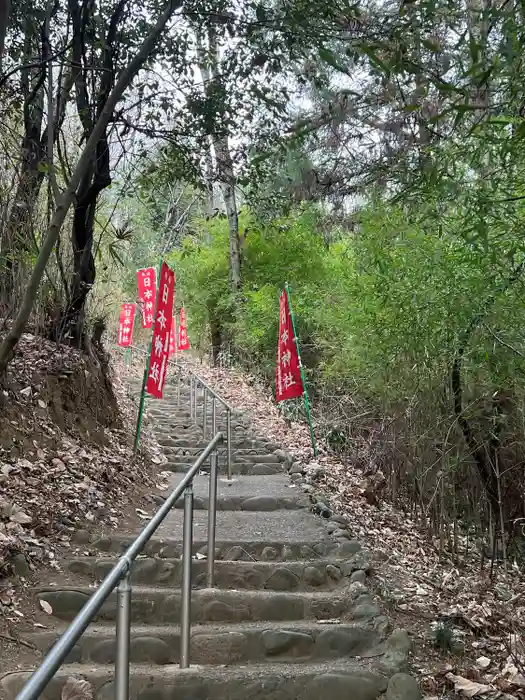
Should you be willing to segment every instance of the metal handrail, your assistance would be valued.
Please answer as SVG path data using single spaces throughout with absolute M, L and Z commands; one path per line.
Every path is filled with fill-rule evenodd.
M 226 410 L 226 447 L 227 477 L 228 481 L 232 481 L 232 430 L 231 423 L 233 408 L 218 394 L 194 371 L 190 368 L 187 369 L 190 375 L 190 415 L 198 426 L 197 406 L 198 390 L 200 384 L 203 391 L 202 421 L 203 437 L 206 438 L 207 428 L 207 404 L 208 394 L 211 394 L 212 406 L 212 435 L 216 432 L 217 427 L 216 402 L 220 402 Z M 177 365 L 180 369 L 181 365 Z
M 214 390 L 192 369 L 188 366 L 187 370 L 189 374 L 194 376 L 208 393 L 223 405 L 226 410 L 232 412 L 235 410 Z M 178 363 L 173 363 L 177 366 L 182 369 L 184 367 Z
M 182 371 L 186 370 L 190 376 L 190 415 L 197 425 L 199 424 L 197 413 L 197 395 L 199 384 L 203 390 L 203 403 L 202 420 L 203 436 L 206 440 L 207 426 L 207 399 L 209 394 L 212 399 L 212 434 L 216 434 L 216 402 L 218 401 L 226 410 L 226 448 L 227 476 L 228 481 L 232 481 L 232 457 L 231 422 L 234 411 L 233 407 L 213 389 L 191 368 L 172 360 L 168 360 L 168 364 L 178 369 L 178 384 L 177 389 L 178 403 L 180 406 L 180 384 Z M 146 355 L 148 353 L 141 348 L 133 345 L 129 347 Z
M 182 480 L 118 561 L 77 615 L 17 696 L 17 700 L 36 700 L 40 695 L 117 585 L 116 655 L 115 662 L 115 700 L 129 700 L 129 660 L 131 615 L 131 569 L 134 561 L 162 523 L 180 496 L 184 493 L 184 513 L 181 598 L 181 668 L 189 667 L 189 656 L 191 625 L 191 572 L 193 533 L 193 479 L 210 455 L 212 464 L 209 492 L 207 563 L 207 583 L 210 588 L 214 585 L 217 482 L 218 462 L 216 448 L 224 439 L 223 433 L 217 432 L 196 461 L 185 474 Z

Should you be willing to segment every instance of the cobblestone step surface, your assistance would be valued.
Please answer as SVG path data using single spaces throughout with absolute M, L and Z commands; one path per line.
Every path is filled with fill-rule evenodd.
M 296 624 L 266 622 L 264 626 L 254 624 L 218 626 L 214 625 L 194 625 L 191 634 L 191 656 L 193 663 L 201 665 L 260 663 L 269 659 L 282 662 L 297 661 L 303 662 L 339 658 L 375 658 L 384 654 L 385 648 L 383 631 L 380 625 L 352 625 L 348 624 L 330 625 L 303 622 Z M 132 663 L 162 665 L 178 663 L 180 656 L 180 629 L 175 625 L 135 625 L 132 634 L 130 655 Z M 91 625 L 68 658 L 68 663 L 114 664 L 116 649 L 114 627 L 107 625 Z M 38 649 L 45 653 L 51 648 L 65 628 L 52 631 L 38 631 L 27 637 Z
M 347 560 L 325 559 L 313 561 L 293 561 L 284 563 L 271 561 L 217 561 L 216 566 L 216 586 L 220 588 L 285 591 L 336 589 L 344 577 L 350 578 L 351 583 L 358 581 L 365 583 L 367 573 L 355 567 L 361 565 L 361 561 L 351 558 Z M 133 568 L 132 577 L 133 583 L 163 586 L 180 586 L 182 564 L 181 559 L 163 559 L 156 557 L 141 557 Z M 79 580 L 87 579 L 91 582 L 99 582 L 108 574 L 115 562 L 113 557 L 86 557 L 73 558 L 66 562 L 67 571 L 77 576 Z M 205 557 L 192 560 L 192 582 L 195 587 L 206 587 L 206 572 L 207 562 Z M 359 572 L 365 576 L 354 576 L 355 572 Z
M 388 699 L 389 677 L 373 668 L 365 661 L 353 664 L 345 659 L 340 661 L 309 663 L 271 663 L 229 667 L 199 666 L 182 671 L 175 665 L 134 665 L 132 669 L 129 700 L 269 700 L 319 700 L 327 696 L 332 700 L 377 700 L 386 690 Z M 97 665 L 72 664 L 60 669 L 42 696 L 42 700 L 61 700 L 64 684 L 73 675 L 80 675 L 91 683 L 95 691 L 96 700 L 113 700 L 115 694 L 112 667 Z M 14 698 L 30 674 L 21 672 L 6 676 L 0 683 L 10 698 Z
M 180 670 L 181 559 L 183 515 L 179 501 L 136 561 L 132 570 L 130 700 L 318 700 L 325 697 L 336 700 L 420 700 L 416 682 L 407 674 L 411 642 L 403 630 L 393 630 L 367 586 L 372 556 L 351 534 L 344 519 L 326 513 L 324 518 L 311 514 L 308 488 L 287 474 L 293 459 L 263 436 L 257 436 L 247 416 L 235 411 L 232 415 L 233 481 L 225 478 L 226 448 L 219 449 L 219 465 L 215 588 L 207 588 L 207 528 L 209 488 L 209 461 L 193 482 L 195 502 L 193 537 L 190 669 Z M 49 605 L 37 605 L 43 627 L 26 634 L 28 643 L 44 654 L 91 596 L 98 582 L 109 572 L 116 559 L 134 540 L 134 533 L 100 532 L 77 531 L 71 555 L 54 578 L 34 589 L 35 599 Z M 176 383 L 169 384 L 164 401 L 147 400 L 147 420 L 156 432 L 167 461 L 159 469 L 171 473 L 166 490 L 153 496 L 160 505 L 208 443 L 202 432 L 202 394 L 198 403 L 198 426 L 190 416 L 188 382 L 180 386 L 180 404 Z M 112 594 L 40 698 L 44 700 L 63 700 L 62 687 L 73 674 L 91 682 L 94 700 L 114 700 L 116 593 Z M 0 696 L 13 700 L 29 676 L 29 670 L 5 675 L 0 673 Z M 226 413 L 217 405 L 217 426 L 224 431 Z M 211 402 L 207 406 L 208 437 L 211 433 Z
M 342 589 L 334 591 L 309 591 L 283 592 L 270 589 L 248 590 L 197 589 L 192 594 L 191 618 L 195 622 L 232 622 L 298 620 L 306 619 L 321 620 L 367 620 L 380 616 L 380 611 L 370 595 L 360 588 L 352 598 Z M 164 587 L 135 586 L 131 603 L 131 614 L 133 622 L 166 623 L 171 622 L 180 623 L 181 591 Z M 40 589 L 35 592 L 37 599 L 48 602 L 51 607 L 53 616 L 61 620 L 71 621 L 87 601 L 94 590 L 89 586 L 63 587 L 55 586 L 50 588 Z M 102 607 L 96 619 L 114 621 L 116 617 L 116 594 L 113 594 Z
M 328 556 L 338 559 L 353 555 L 361 560 L 357 568 L 365 569 L 369 566 L 368 557 L 360 553 L 360 544 L 355 540 L 344 539 L 337 541 L 324 538 L 315 540 L 298 538 L 292 542 L 285 542 L 261 538 L 255 538 L 249 541 L 217 538 L 215 555 L 217 560 L 242 561 L 277 561 L 316 560 Z M 86 550 L 93 554 L 97 552 L 123 553 L 134 540 L 131 535 L 86 533 L 88 531 L 80 531 L 76 541 L 82 544 Z M 167 558 L 180 558 L 182 551 L 182 543 L 180 538 L 167 536 L 163 537 L 153 537 L 144 548 L 144 554 L 162 559 Z M 207 540 L 194 538 L 192 550 L 195 555 L 207 555 Z

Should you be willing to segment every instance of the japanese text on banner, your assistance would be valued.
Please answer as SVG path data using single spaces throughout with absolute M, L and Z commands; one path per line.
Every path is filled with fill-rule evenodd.
M 118 338 L 118 345 L 122 347 L 129 347 L 132 343 L 135 309 L 135 303 L 123 303 L 121 307 L 120 316 Z
M 181 351 L 190 349 L 190 344 L 186 324 L 185 311 L 183 307 L 180 310 L 179 319 L 179 323 L 178 344 L 177 348 Z
M 176 352 L 176 318 L 174 315 L 172 318 L 172 324 L 170 333 L 169 348 L 169 357 Z
M 151 267 L 149 268 L 139 269 L 137 272 L 138 296 L 142 309 L 142 328 L 151 328 L 153 324 L 153 320 L 156 296 L 156 275 L 155 268 Z
M 169 344 L 172 321 L 175 275 L 165 262 L 163 263 L 159 283 L 159 291 L 156 316 L 154 324 L 146 387 L 147 393 L 158 398 L 162 398 L 169 354 Z
M 303 388 L 299 361 L 296 344 L 294 337 L 293 329 L 286 291 L 283 291 L 280 298 L 280 310 L 279 331 L 276 372 L 276 401 L 278 402 L 302 396 L 303 392 Z

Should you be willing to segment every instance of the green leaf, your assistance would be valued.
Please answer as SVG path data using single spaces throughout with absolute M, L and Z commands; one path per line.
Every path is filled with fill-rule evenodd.
M 331 66 L 337 70 L 341 70 L 340 64 L 336 56 L 333 51 L 325 47 L 320 46 L 318 53 L 320 57 L 323 61 Z
M 262 5 L 258 4 L 255 9 L 257 21 L 260 23 L 265 23 L 267 19 L 267 15 L 266 10 Z

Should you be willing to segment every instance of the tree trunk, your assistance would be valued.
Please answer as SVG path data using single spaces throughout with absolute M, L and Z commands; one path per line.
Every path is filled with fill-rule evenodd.
M 224 112 L 219 115 L 214 133 L 210 135 L 216 159 L 216 175 L 222 194 L 229 227 L 230 286 L 234 294 L 241 288 L 241 263 L 238 218 L 236 196 L 235 192 L 236 182 L 227 134 L 224 130 L 223 125 L 226 121 Z M 207 35 L 208 47 L 204 46 L 201 35 L 197 33 L 197 54 L 199 67 L 206 97 L 213 103 L 214 88 L 220 81 L 217 50 L 216 35 L 213 29 L 209 29 Z
M 0 375 L 4 372 L 30 316 L 44 272 L 77 189 L 89 168 L 98 144 L 105 133 L 109 121 L 121 97 L 153 50 L 167 23 L 175 11 L 182 4 L 182 0 L 168 0 L 157 22 L 143 42 L 139 50 L 120 74 L 115 86 L 111 91 L 73 172 L 71 179 L 66 190 L 58 201 L 24 295 L 16 318 L 9 332 L 0 345 Z
M 41 69 L 22 69 L 20 89 L 24 99 L 23 111 L 24 131 L 20 147 L 20 172 L 13 203 L 7 222 L 0 238 L 0 308 L 6 314 L 13 300 L 19 297 L 25 283 L 25 272 L 27 254 L 36 249 L 34 236 L 32 230 L 35 206 L 44 176 L 41 166 L 46 162 L 46 142 L 42 132 L 45 71 Z M 24 38 L 23 61 L 28 63 L 39 47 L 39 31 L 32 17 L 27 17 L 24 26 Z
M 13 205 L 4 229 L 0 234 L 0 309 L 5 311 L 10 308 L 11 300 L 21 297 L 27 278 L 25 258 L 29 252 L 37 252 L 37 246 L 33 230 L 34 212 L 45 176 L 44 164 L 48 163 L 48 169 L 52 167 L 52 148 L 64 120 L 72 84 L 71 71 L 58 78 L 56 100 L 52 100 L 53 81 L 50 63 L 47 68 L 21 70 L 21 91 L 25 98 L 23 109 L 24 121 L 24 133 L 20 147 L 20 172 Z M 31 56 L 35 53 L 41 39 L 42 55 L 50 56 L 51 50 L 49 43 L 49 22 L 54 8 L 50 2 L 46 15 L 46 24 L 42 36 L 29 17 L 25 25 L 24 61 L 29 63 Z M 47 123 L 43 130 L 44 102 L 44 88 L 46 71 L 48 75 L 48 100 Z M 55 106 L 54 114 L 51 112 L 54 102 Z
M 72 228 L 73 268 L 69 297 L 69 304 L 64 308 L 60 321 L 58 340 L 67 340 L 79 348 L 85 348 L 85 331 L 84 327 L 86 299 L 95 282 L 96 272 L 93 254 L 93 239 L 95 215 L 98 198 L 101 192 L 111 184 L 109 150 L 105 132 L 97 145 L 95 163 L 84 176 L 77 191 Z
M 212 358 L 213 366 L 217 366 L 222 346 L 223 338 L 223 331 L 220 316 L 216 307 L 209 305 L 208 308 L 208 312 L 210 328 L 210 335 L 212 351 Z
M 241 284 L 241 266 L 239 232 L 237 207 L 235 191 L 235 186 L 236 182 L 233 170 L 233 165 L 226 136 L 221 138 L 218 137 L 214 139 L 214 147 L 217 163 L 217 173 L 226 211 L 229 227 L 229 250 L 230 272 L 230 284 L 233 292 L 237 292 L 240 288 Z
M 2 74 L 3 68 L 3 58 L 5 43 L 5 39 L 9 23 L 10 9 L 10 0 L 0 0 L 0 75 Z

